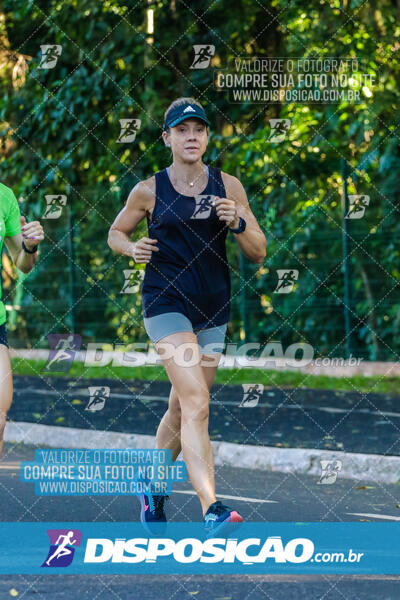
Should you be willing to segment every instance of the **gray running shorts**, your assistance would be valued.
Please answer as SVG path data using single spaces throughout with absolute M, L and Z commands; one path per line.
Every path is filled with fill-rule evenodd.
M 154 344 L 166 336 L 182 331 L 192 331 L 197 335 L 198 343 L 201 351 L 207 354 L 220 353 L 223 349 L 227 326 L 227 323 L 222 325 L 200 330 L 194 329 L 191 322 L 184 314 L 177 312 L 168 312 L 148 318 L 144 317 L 144 323 L 145 329 L 149 337 Z M 210 343 L 211 345 L 206 348 Z

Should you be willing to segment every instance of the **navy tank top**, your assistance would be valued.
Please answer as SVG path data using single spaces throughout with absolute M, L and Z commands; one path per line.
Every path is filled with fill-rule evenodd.
M 226 254 L 226 239 L 228 228 L 225 222 L 219 220 L 212 202 L 214 196 L 227 197 L 220 168 L 208 166 L 208 183 L 201 194 L 191 197 L 178 193 L 173 186 L 166 168 L 155 173 L 155 203 L 151 220 L 147 215 L 148 237 L 159 241 L 155 244 L 160 250 L 152 252 L 151 261 L 146 264 L 145 273 L 141 286 L 143 313 L 146 318 L 169 312 L 180 312 L 189 318 L 194 328 L 203 329 L 225 324 L 230 319 L 230 307 L 231 285 L 229 267 Z

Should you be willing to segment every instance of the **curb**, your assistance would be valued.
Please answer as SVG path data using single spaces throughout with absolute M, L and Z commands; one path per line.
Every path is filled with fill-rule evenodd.
M 311 449 L 283 448 L 237 444 L 221 441 L 212 441 L 215 465 L 288 473 L 293 472 L 321 477 L 320 460 L 332 460 L 337 459 L 342 461 L 342 467 L 338 476 L 346 479 L 367 480 L 383 483 L 400 483 L 400 457 L 392 456 Z M 8 421 L 5 430 L 4 438 L 5 442 L 30 444 L 38 447 L 45 446 L 57 448 L 73 448 L 154 449 L 156 441 L 155 436 L 114 432 L 105 432 L 74 428 Z

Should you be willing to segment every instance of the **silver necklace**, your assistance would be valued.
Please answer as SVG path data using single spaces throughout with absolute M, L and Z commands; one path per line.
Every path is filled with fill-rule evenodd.
M 189 182 L 189 186 L 192 187 L 193 187 L 196 180 L 197 179 L 193 180 L 195 181 Z M 185 185 L 187 185 L 186 181 L 185 183 L 184 181 Z M 205 172 L 205 171 L 206 170 L 202 171 Z

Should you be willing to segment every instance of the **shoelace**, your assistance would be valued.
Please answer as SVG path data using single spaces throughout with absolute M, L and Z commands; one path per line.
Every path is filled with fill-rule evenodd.
M 227 507 L 222 504 L 221 501 L 217 501 L 214 505 L 212 511 L 212 513 L 217 515 L 218 516 L 219 516 L 225 512 L 226 512 L 227 508 Z
M 154 510 L 155 515 L 158 519 L 162 517 L 163 510 L 163 506 L 166 499 L 170 499 L 168 495 L 165 496 L 161 495 L 154 495 L 152 496 L 153 504 L 153 508 L 151 505 L 151 509 Z

